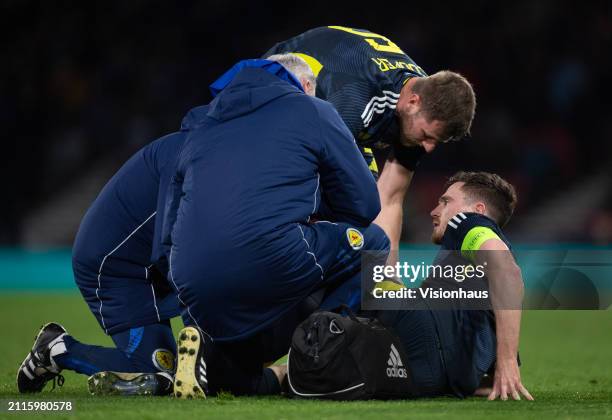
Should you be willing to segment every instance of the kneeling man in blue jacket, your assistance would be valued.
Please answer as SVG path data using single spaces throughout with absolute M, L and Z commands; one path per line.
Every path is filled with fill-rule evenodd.
M 375 183 L 349 131 L 331 105 L 304 93 L 314 94 L 315 79 L 300 72 L 300 80 L 284 68 L 309 68 L 299 57 L 284 55 L 274 60 L 246 60 L 237 64 L 211 86 L 215 99 L 209 104 L 192 109 L 185 118 L 181 131 L 155 141 L 133 156 L 106 186 L 81 224 L 74 250 L 75 278 L 94 315 L 116 344 L 116 349 L 79 343 L 55 322 L 44 326 L 18 372 L 17 380 L 20 392 L 38 392 L 64 369 L 90 375 L 89 388 L 93 393 L 154 394 L 168 392 L 175 350 L 168 319 L 179 314 L 172 301 L 182 306 L 183 320 L 189 327 L 179 334 L 179 364 L 174 384 L 177 397 L 200 396 L 223 389 L 239 394 L 266 394 L 279 392 L 279 368 L 263 369 L 263 365 L 286 353 L 294 327 L 318 307 L 330 309 L 344 302 L 356 308 L 360 297 L 360 250 L 387 250 L 388 240 L 382 229 L 370 224 L 381 209 Z M 170 296 L 162 301 L 149 275 L 154 269 L 168 279 Z
M 331 104 L 303 93 L 299 83 L 291 78 L 283 79 L 261 67 L 262 60 L 251 60 L 237 64 L 212 85 L 215 97 L 193 131 L 186 138 L 166 200 L 162 237 L 167 246 L 168 276 L 187 312 L 190 325 L 179 333 L 177 368 L 174 385 L 175 396 L 182 397 L 201 396 L 227 390 L 237 394 L 264 394 L 280 392 L 279 371 L 263 368 L 264 363 L 272 361 L 286 353 L 293 329 L 304 316 L 301 310 L 304 301 L 317 290 L 326 289 L 322 306 L 329 308 L 341 302 L 354 303 L 359 297 L 360 250 L 386 250 L 389 242 L 382 229 L 371 223 L 381 210 L 376 184 L 350 132 Z M 314 221 L 318 214 L 326 221 Z

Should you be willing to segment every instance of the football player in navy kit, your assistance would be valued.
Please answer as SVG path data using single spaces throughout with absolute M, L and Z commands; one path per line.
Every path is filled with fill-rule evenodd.
M 382 210 L 375 222 L 389 235 L 392 250 L 399 248 L 404 198 L 420 156 L 433 151 L 438 144 L 463 137 L 469 133 L 475 110 L 475 96 L 471 85 L 462 75 L 448 71 L 441 71 L 430 76 L 388 38 L 370 31 L 339 26 L 328 26 L 313 29 L 276 45 L 265 54 L 292 53 L 302 57 L 310 66 L 317 79 L 316 96 L 332 103 L 354 136 L 371 170 L 377 178 Z M 379 174 L 378 167 L 384 163 L 384 170 Z
M 408 356 L 408 363 L 414 382 L 418 384 L 424 395 L 437 395 L 450 393 L 462 397 L 474 394 L 496 399 L 533 399 L 521 380 L 518 361 L 518 350 L 521 314 L 521 304 L 524 287 L 521 272 L 513 257 L 510 244 L 501 229 L 510 219 L 517 199 L 514 187 L 497 175 L 484 172 L 459 172 L 450 178 L 438 203 L 431 213 L 433 224 L 432 242 L 441 245 L 437 260 L 438 265 L 446 264 L 448 256 L 460 255 L 465 264 L 484 265 L 491 295 L 492 310 L 439 309 L 388 311 L 381 311 L 378 318 L 397 333 Z M 403 287 L 386 280 L 382 289 L 397 290 Z M 481 382 L 487 373 L 493 373 L 493 382 L 486 386 Z M 420 288 L 431 287 L 437 280 L 429 277 Z

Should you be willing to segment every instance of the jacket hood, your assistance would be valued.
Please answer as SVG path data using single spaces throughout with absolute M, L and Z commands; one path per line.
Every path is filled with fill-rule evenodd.
M 303 92 L 301 85 L 294 76 L 278 63 L 267 60 L 244 60 L 235 65 L 210 86 L 212 94 L 217 96 L 211 103 L 207 116 L 223 122 L 252 112 L 264 105 L 280 97 L 293 93 Z
M 268 60 L 252 59 L 240 61 L 227 71 L 210 86 L 211 93 L 215 99 L 209 104 L 196 107 L 190 110 L 183 119 L 181 125 L 181 131 L 190 131 L 202 123 L 207 116 L 222 121 L 231 119 L 248 113 L 277 98 L 290 93 L 303 92 L 301 84 L 293 75 L 277 62 Z
M 191 109 L 184 117 L 181 123 L 180 131 L 186 131 L 194 129 L 198 125 L 203 122 L 203 120 L 206 116 L 209 109 L 209 105 L 202 105 Z

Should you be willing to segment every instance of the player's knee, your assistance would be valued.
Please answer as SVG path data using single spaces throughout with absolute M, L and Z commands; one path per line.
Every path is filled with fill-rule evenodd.
M 76 242 L 72 250 L 72 266 L 75 273 L 80 270 L 86 269 L 90 269 L 99 265 L 97 253 L 90 247 L 85 246 Z
M 75 282 L 85 297 L 92 297 L 95 289 L 97 286 L 97 267 L 99 265 L 88 251 L 79 247 L 75 247 L 73 250 L 72 259 L 72 266 Z

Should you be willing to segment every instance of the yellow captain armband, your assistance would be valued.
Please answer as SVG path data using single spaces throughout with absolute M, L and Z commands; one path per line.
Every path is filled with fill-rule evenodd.
M 484 242 L 490 239 L 496 239 L 501 240 L 497 234 L 490 228 L 482 226 L 476 226 L 469 230 L 464 239 L 461 246 L 461 253 L 463 257 L 469 259 L 470 261 L 474 261 L 476 256 L 476 251 L 478 251 Z

